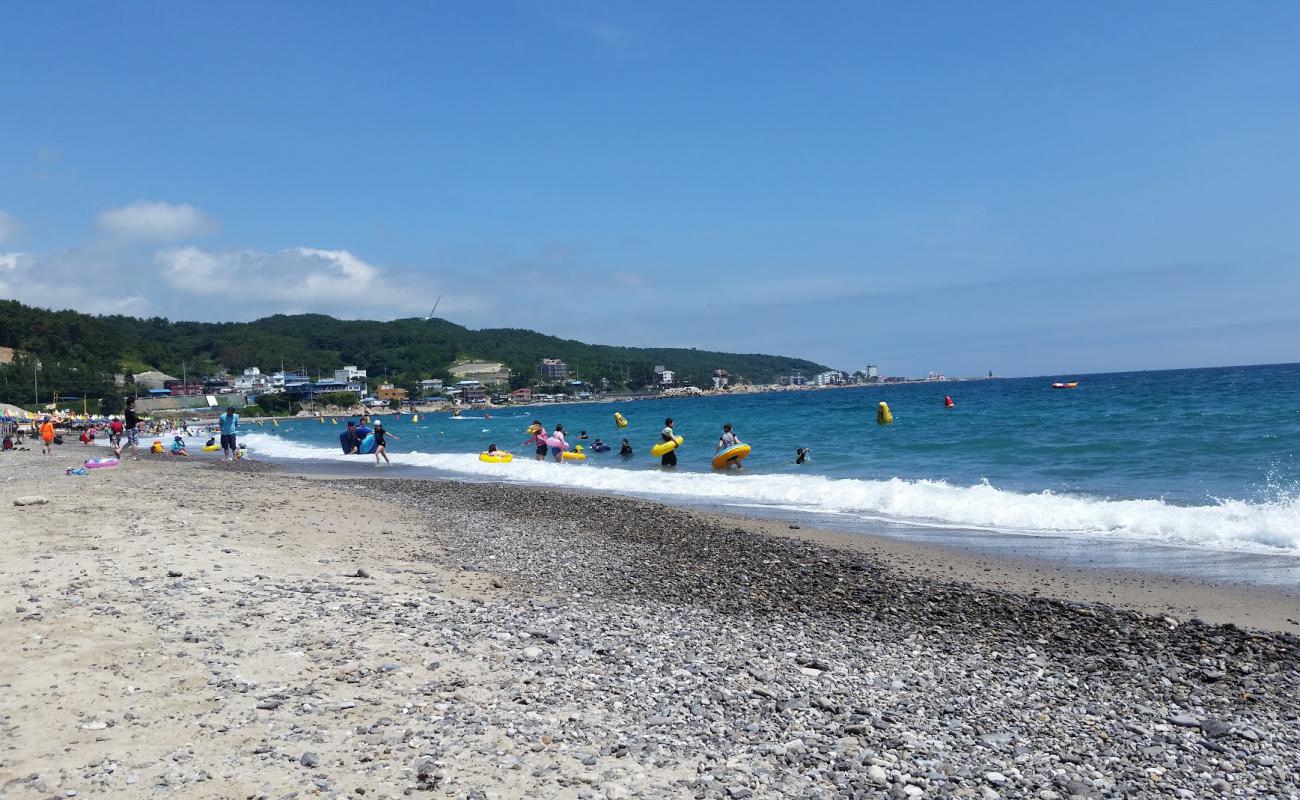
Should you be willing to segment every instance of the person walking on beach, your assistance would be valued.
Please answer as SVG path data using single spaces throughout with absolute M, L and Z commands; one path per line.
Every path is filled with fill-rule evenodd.
M 391 463 L 386 452 L 386 436 L 390 436 L 394 439 L 400 439 L 400 437 L 386 432 L 383 427 L 382 421 L 376 420 L 374 424 L 373 434 L 375 443 L 376 466 L 380 466 L 380 459 L 382 455 L 384 463 Z
M 120 449 L 121 443 L 121 438 L 124 428 L 122 421 L 115 416 L 110 420 L 109 429 L 110 433 L 109 438 L 110 445 L 115 451 Z
M 55 436 L 54 425 L 49 417 L 45 417 L 42 423 L 39 427 L 39 434 L 42 441 L 42 453 L 47 456 L 50 454 Z
M 662 439 L 666 442 L 675 442 L 675 435 L 673 429 L 674 420 L 671 418 L 666 418 L 664 427 L 661 432 Z M 661 456 L 661 466 L 666 467 L 677 467 L 676 447 L 665 453 Z
M 540 420 L 534 420 L 528 430 L 530 437 L 523 442 L 521 446 L 535 445 L 535 460 L 540 461 L 544 461 L 546 457 L 548 446 L 546 440 L 545 430 Z
M 232 406 L 226 409 L 226 413 L 219 418 L 223 459 L 232 461 L 236 459 L 237 443 L 236 439 L 239 417 Z
M 734 433 L 732 424 L 728 423 L 723 425 L 723 431 L 716 449 L 715 454 L 722 452 L 724 450 L 742 443 L 738 436 Z M 727 464 L 728 469 L 733 465 L 739 470 L 744 469 L 739 459 L 732 458 Z
M 135 397 L 126 398 L 126 405 L 124 414 L 123 431 L 126 437 L 124 442 L 120 436 L 116 452 L 120 460 L 123 449 L 130 447 L 132 460 L 138 460 L 137 450 L 138 446 L 138 427 L 140 419 L 135 409 Z

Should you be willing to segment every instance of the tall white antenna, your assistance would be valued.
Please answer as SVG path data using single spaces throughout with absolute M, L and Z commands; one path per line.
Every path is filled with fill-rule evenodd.
M 436 311 L 437 307 L 441 300 L 441 296 L 438 296 L 435 302 L 434 306 L 427 317 L 426 316 L 426 321 L 432 320 Z

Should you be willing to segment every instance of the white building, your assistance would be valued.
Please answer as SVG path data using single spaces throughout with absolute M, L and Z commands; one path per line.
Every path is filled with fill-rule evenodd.
M 879 369 L 877 365 L 872 364 L 868 364 L 864 372 L 868 381 L 874 381 L 879 379 Z
M 713 385 L 715 389 L 720 389 L 724 388 L 729 384 L 730 378 L 728 371 L 725 369 L 720 368 L 714 370 L 712 377 Z
M 820 373 L 814 376 L 813 381 L 817 386 L 838 385 L 845 384 L 846 380 L 844 373 L 840 371 L 832 370 Z
M 233 381 L 234 391 L 247 394 L 266 392 L 270 385 L 267 376 L 262 375 L 259 368 L 257 366 L 245 368 L 242 374 Z
M 368 380 L 367 371 L 359 369 L 354 365 L 348 365 L 334 372 L 334 380 L 346 385 L 346 390 L 364 395 L 368 394 Z
M 675 379 L 675 374 L 672 370 L 664 369 L 659 370 L 659 377 L 661 385 L 671 385 Z

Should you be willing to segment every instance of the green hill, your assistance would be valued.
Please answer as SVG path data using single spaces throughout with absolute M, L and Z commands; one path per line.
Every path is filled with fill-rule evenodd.
M 345 364 L 367 369 L 373 381 L 386 375 L 398 386 L 408 386 L 421 378 L 448 377 L 447 370 L 456 360 L 469 359 L 505 362 L 513 371 L 516 387 L 538 382 L 536 363 L 543 358 L 561 358 L 578 378 L 594 382 L 607 378 L 613 387 L 639 387 L 654 380 L 654 366 L 663 365 L 676 373 L 678 382 L 707 386 L 713 369 L 722 368 L 748 383 L 768 383 L 794 370 L 821 371 L 827 368 L 808 360 L 760 354 L 736 354 L 677 348 L 638 348 L 595 345 L 519 329 L 472 330 L 440 319 L 403 319 L 386 322 L 341 320 L 322 315 L 278 315 L 245 323 L 174 322 L 161 318 L 140 319 L 123 316 L 99 316 L 34 308 L 14 301 L 0 300 L 0 347 L 14 348 L 22 354 L 14 363 L 0 366 L 0 401 L 31 402 L 33 393 L 33 358 L 40 361 L 39 382 L 44 400 L 52 390 L 64 395 L 99 397 L 113 394 L 112 373 L 153 369 L 196 377 L 226 370 L 236 374 L 253 365 L 266 372 L 283 367 L 328 375 Z

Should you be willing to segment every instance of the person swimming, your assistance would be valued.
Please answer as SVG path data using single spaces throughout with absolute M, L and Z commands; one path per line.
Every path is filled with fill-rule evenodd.
M 811 448 L 798 448 L 797 451 L 795 463 L 798 464 L 804 464 L 806 461 Z
M 609 445 L 605 444 L 598 436 L 592 444 L 592 450 L 595 452 L 607 452 L 611 449 Z

